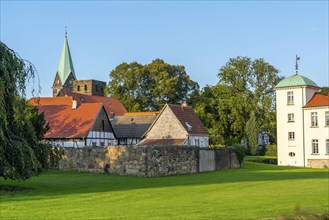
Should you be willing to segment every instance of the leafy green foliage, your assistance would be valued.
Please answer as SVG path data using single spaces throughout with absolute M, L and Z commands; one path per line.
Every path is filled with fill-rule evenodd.
M 245 147 L 239 144 L 234 144 L 232 147 L 232 148 L 236 154 L 238 160 L 240 164 L 240 168 L 242 165 L 242 163 L 246 155 L 246 151 Z
M 42 168 L 46 167 L 48 151 L 47 146 L 39 142 L 40 139 L 47 129 L 47 126 L 44 127 L 44 120 L 43 115 L 38 115 L 37 110 L 30 107 L 22 97 L 25 95 L 25 84 L 27 79 L 34 77 L 35 71 L 32 64 L 22 59 L 12 50 L 8 48 L 2 41 L 0 44 L 0 69 L 1 73 L 0 78 L 0 175 L 6 179 L 26 179 L 41 172 Z
M 113 97 L 119 98 L 128 111 L 159 110 L 167 103 L 178 104 L 188 100 L 192 94 L 197 92 L 199 87 L 197 83 L 191 80 L 187 74 L 184 66 L 178 65 L 171 65 L 166 63 L 160 59 L 155 59 L 149 64 L 143 65 L 136 62 L 129 63 L 123 63 L 117 66 L 110 74 L 110 80 L 106 89 L 105 88 L 105 93 Z
M 258 125 L 257 120 L 253 111 L 252 112 L 248 121 L 247 121 L 245 129 L 249 150 L 252 155 L 256 155 L 257 150 L 258 146 L 258 137 L 259 129 Z
M 321 88 L 320 92 L 321 94 L 325 94 L 325 95 L 329 93 L 329 87 L 325 87 Z
M 277 145 L 266 145 L 265 150 L 266 148 L 265 155 L 266 156 L 273 156 L 277 157 Z
M 207 86 L 199 93 L 194 95 L 192 105 L 198 115 L 209 131 L 211 144 L 221 144 L 230 145 L 233 143 L 240 143 L 246 136 L 246 126 L 247 122 L 250 118 L 251 112 L 253 111 L 260 131 L 268 132 L 272 143 L 276 141 L 276 124 L 275 101 L 275 94 L 273 89 L 282 78 L 278 76 L 278 70 L 274 67 L 262 59 L 251 60 L 251 58 L 238 56 L 230 59 L 225 65 L 221 67 L 218 74 L 219 80 L 218 84 L 214 86 Z

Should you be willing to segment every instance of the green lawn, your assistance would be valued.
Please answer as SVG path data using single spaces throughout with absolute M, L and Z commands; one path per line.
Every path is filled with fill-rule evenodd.
M 49 171 L 26 181 L 6 181 L 0 178 L 0 185 L 2 189 L 9 185 L 20 187 L 17 193 L 1 191 L 0 219 L 106 219 L 110 218 L 137 219 L 255 219 L 276 217 L 280 214 L 291 214 L 296 204 L 315 213 L 328 212 L 328 192 L 329 188 L 328 175 L 328 170 L 322 169 L 311 169 L 288 167 L 282 167 L 246 161 L 243 169 L 227 170 L 189 175 L 154 178 L 131 177 L 101 174 Z

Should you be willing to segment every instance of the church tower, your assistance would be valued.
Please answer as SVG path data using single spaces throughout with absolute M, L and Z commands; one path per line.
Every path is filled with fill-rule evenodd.
M 64 45 L 63 47 L 59 65 L 58 68 L 52 88 L 53 90 L 53 97 L 62 96 L 63 96 L 67 93 L 73 92 L 73 81 L 77 79 L 75 75 L 73 64 L 69 47 L 67 38 L 67 34 L 65 33 Z

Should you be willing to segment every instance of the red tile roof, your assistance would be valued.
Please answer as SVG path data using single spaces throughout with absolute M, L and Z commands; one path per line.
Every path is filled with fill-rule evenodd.
M 161 112 L 128 112 L 123 115 L 125 116 L 152 116 L 157 115 Z
M 66 95 L 71 96 L 72 96 L 74 100 L 75 100 L 79 103 L 103 103 L 105 109 L 107 113 L 110 117 L 116 116 L 120 116 L 124 115 L 127 111 L 120 101 L 118 99 L 114 98 L 99 96 L 93 96 L 75 93 L 69 93 Z
M 40 115 L 43 111 L 46 120 L 49 124 L 50 129 L 43 137 L 48 139 L 67 138 L 71 139 L 76 138 L 85 138 L 92 127 L 102 107 L 102 103 L 87 103 L 79 105 L 76 109 L 72 109 L 72 105 L 44 105 L 37 107 Z
M 201 121 L 195 113 L 192 107 L 188 106 L 184 106 L 171 104 L 167 104 L 167 106 L 171 109 L 185 129 L 189 134 L 194 135 L 202 134 L 203 135 L 208 135 L 207 129 L 206 129 Z
M 317 93 L 315 93 L 308 103 L 303 107 L 316 107 L 325 106 L 329 106 L 329 93 L 325 94 Z
M 42 106 L 49 105 L 72 105 L 72 101 L 73 101 L 72 97 L 38 97 L 40 98 L 36 97 L 34 98 L 30 98 L 28 102 L 33 106 L 44 105 Z
M 187 140 L 185 139 L 145 139 L 138 144 L 138 145 L 142 145 L 140 146 L 147 145 L 159 146 L 176 145 L 183 145 L 183 143 Z

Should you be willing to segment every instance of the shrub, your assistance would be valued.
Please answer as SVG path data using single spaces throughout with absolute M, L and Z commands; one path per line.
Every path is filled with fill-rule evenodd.
M 277 154 L 277 145 L 267 145 L 265 149 L 266 149 L 265 152 L 265 156 L 275 156 L 276 158 Z
M 238 160 L 240 164 L 240 168 L 241 167 L 244 157 L 245 159 L 246 154 L 246 150 L 244 146 L 239 144 L 234 144 L 232 147 L 232 148 L 236 154 Z

